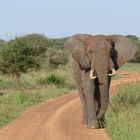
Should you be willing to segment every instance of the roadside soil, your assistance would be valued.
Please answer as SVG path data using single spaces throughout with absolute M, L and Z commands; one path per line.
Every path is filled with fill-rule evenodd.
M 94 140 L 105 140 L 109 139 L 106 133 L 105 134 L 105 129 L 87 129 L 81 122 L 82 111 L 81 110 L 81 105 L 78 93 L 76 91 L 69 93 L 54 99 L 50 99 L 50 100 L 44 103 L 31 107 L 28 109 L 16 119 L 14 120 L 9 124 L 7 126 L 0 129 L 0 140 Z M 113 80 L 111 84 L 110 93 L 111 94 L 115 91 L 121 86 L 125 84 L 134 83 L 132 82 L 140 81 L 140 74 L 127 71 L 126 71 L 122 73 L 123 77 L 121 79 Z

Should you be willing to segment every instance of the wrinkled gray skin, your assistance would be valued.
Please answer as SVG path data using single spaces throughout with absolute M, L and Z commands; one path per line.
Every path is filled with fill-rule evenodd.
M 70 60 L 72 66 L 73 72 L 73 76 L 76 82 L 77 88 L 79 90 L 81 102 L 82 102 L 83 116 L 83 120 L 84 124 L 86 124 L 88 128 L 97 128 L 101 127 L 101 123 L 103 119 L 109 103 L 109 89 L 111 78 L 111 77 L 107 75 L 112 71 L 110 71 L 112 66 L 111 67 L 110 61 L 113 62 L 113 65 L 116 70 L 126 62 L 133 58 L 137 50 L 136 46 L 125 37 L 121 35 L 114 35 L 106 36 L 100 35 L 94 36 L 86 34 L 78 34 L 68 38 L 67 42 L 65 43 L 64 47 L 68 49 L 71 53 Z M 90 74 L 90 70 L 93 69 L 98 78 L 91 80 L 89 76 Z

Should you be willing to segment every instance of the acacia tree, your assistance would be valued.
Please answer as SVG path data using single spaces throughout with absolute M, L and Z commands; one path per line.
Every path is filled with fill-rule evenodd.
M 11 74 L 16 77 L 16 79 L 18 83 L 19 86 L 20 84 L 20 77 L 22 73 L 26 73 L 30 70 L 36 70 L 40 69 L 41 65 L 41 63 L 42 57 L 46 50 L 46 47 L 42 46 L 40 46 L 38 47 L 36 43 L 36 48 L 34 45 L 30 44 L 22 38 L 17 38 L 13 40 L 7 43 L 7 44 L 0 52 L 0 71 L 4 74 Z

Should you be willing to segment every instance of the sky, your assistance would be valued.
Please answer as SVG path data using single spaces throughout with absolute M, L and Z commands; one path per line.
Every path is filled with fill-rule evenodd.
M 99 34 L 121 34 L 126 35 L 130 34 L 140 37 L 140 0 L 0 0 L 0 38 L 3 39 L 8 40 L 17 36 L 21 36 L 26 34 L 35 33 L 40 33 L 45 35 L 50 38 L 59 38 L 73 35 L 74 34 L 81 33 L 94 34 L 92 35 Z

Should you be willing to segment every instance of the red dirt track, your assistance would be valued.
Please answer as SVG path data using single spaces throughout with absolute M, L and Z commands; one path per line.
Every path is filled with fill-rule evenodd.
M 87 129 L 82 123 L 81 125 L 81 120 L 80 118 L 82 113 L 81 112 L 81 105 L 80 101 L 79 96 L 76 92 L 71 92 L 55 99 L 52 99 L 44 103 L 34 106 L 30 108 L 16 119 L 9 124 L 5 127 L 0 129 L 0 140 L 94 140 L 106 140 L 108 139 L 107 134 L 106 134 L 104 129 Z M 122 79 L 120 79 L 112 81 L 111 86 L 111 90 L 110 88 L 111 93 L 118 88 L 119 85 L 135 82 L 139 80 L 140 82 L 140 74 L 136 73 L 125 72 L 125 74 Z

